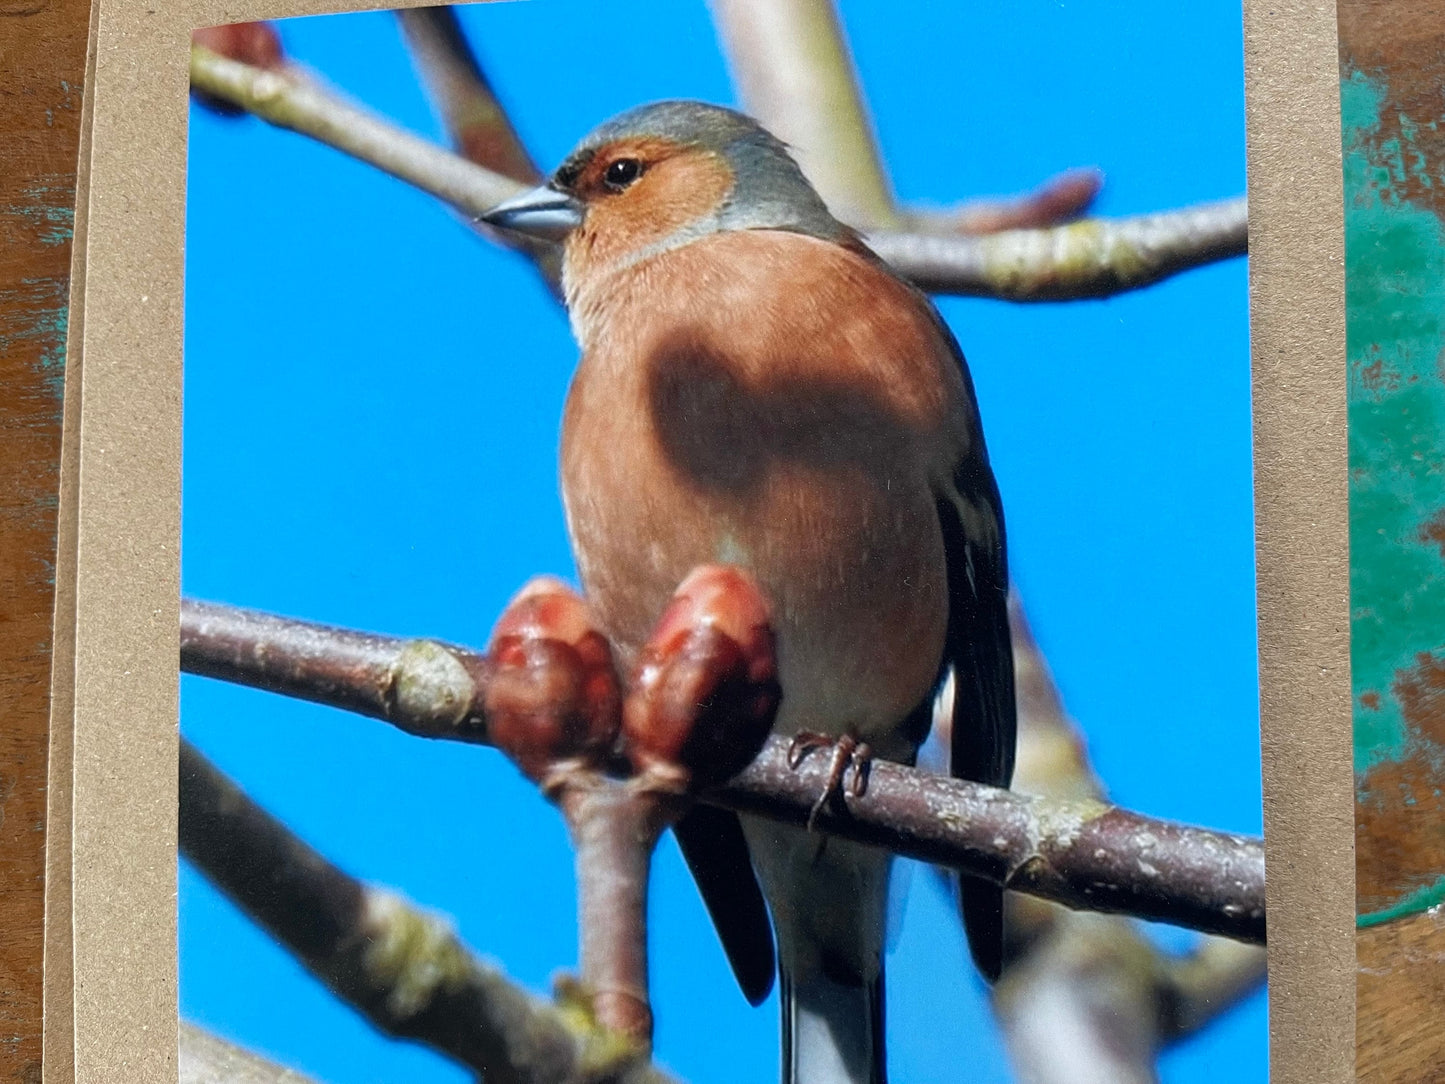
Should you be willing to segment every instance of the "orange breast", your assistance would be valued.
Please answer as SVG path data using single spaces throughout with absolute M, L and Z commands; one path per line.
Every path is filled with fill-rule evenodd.
M 937 674 L 947 616 L 946 570 L 933 488 L 965 451 L 971 407 L 965 401 L 957 362 L 922 299 L 863 257 L 800 235 L 758 231 L 717 234 L 644 262 L 611 279 L 589 325 L 580 329 L 587 347 L 568 399 L 563 433 L 562 479 L 569 526 L 586 592 L 625 657 L 638 648 L 676 585 L 697 564 L 722 561 L 750 568 L 774 604 L 784 701 L 778 727 L 882 735 L 928 693 Z

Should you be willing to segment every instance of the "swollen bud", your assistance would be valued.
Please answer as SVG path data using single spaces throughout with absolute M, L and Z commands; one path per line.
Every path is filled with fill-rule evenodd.
M 490 739 L 530 778 L 540 783 L 571 761 L 599 768 L 610 754 L 617 735 L 620 694 L 609 644 L 596 628 L 585 602 L 571 588 L 549 576 L 531 580 L 505 609 L 496 626 L 488 652 L 495 668 L 485 698 Z
M 678 589 L 636 662 L 630 694 L 623 708 L 624 747 L 636 771 L 682 791 L 718 784 L 739 772 L 753 760 L 768 737 L 781 699 L 770 610 L 758 586 L 745 572 L 729 566 L 702 566 L 692 572 Z
M 273 70 L 281 68 L 285 61 L 279 34 L 271 22 L 245 22 L 196 29 L 192 35 L 193 43 L 229 59 L 264 69 Z M 192 91 L 195 101 L 209 110 L 223 116 L 233 117 L 243 115 L 246 111 L 232 103 L 202 91 Z

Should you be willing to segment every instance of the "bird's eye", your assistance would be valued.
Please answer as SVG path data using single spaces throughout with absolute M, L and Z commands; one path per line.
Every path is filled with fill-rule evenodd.
M 612 162 L 607 168 L 604 174 L 604 182 L 609 189 L 620 192 L 636 180 L 642 171 L 642 165 L 639 160 L 631 158 L 623 158 Z

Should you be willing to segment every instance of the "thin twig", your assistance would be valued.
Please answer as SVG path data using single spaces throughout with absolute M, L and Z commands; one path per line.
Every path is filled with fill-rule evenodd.
M 272 72 L 220 56 L 200 46 L 191 47 L 191 86 L 234 104 L 277 126 L 307 135 L 413 185 L 473 217 L 525 189 L 525 184 L 477 165 L 440 146 L 400 128 L 326 90 L 294 67 Z
M 1059 300 L 1101 297 L 1145 286 L 1183 270 L 1243 254 L 1246 248 L 1245 204 L 1242 200 L 1121 220 L 1087 219 L 1060 227 L 972 236 L 879 230 L 866 235 L 867 242 L 903 276 L 929 291 L 1021 301 Z M 240 106 L 274 124 L 308 135 L 430 193 L 469 217 L 479 215 L 522 189 L 518 182 L 470 162 L 334 96 L 292 70 L 276 72 L 249 67 L 197 47 L 192 49 L 191 80 L 195 88 Z
M 558 798 L 569 827 L 576 856 L 580 951 L 579 969 L 596 1018 L 601 1023 L 647 1046 L 652 1041 L 653 1021 L 650 992 L 647 921 L 652 855 L 668 820 L 666 804 L 613 779 L 597 778 L 593 785 L 571 785 Z
M 1010 230 L 1047 228 L 1076 220 L 1085 214 L 1093 204 L 1103 186 L 1103 174 L 1096 168 L 1070 170 L 1050 178 L 1030 192 L 1015 197 L 972 200 L 951 209 L 933 213 L 912 211 L 907 216 L 907 226 L 924 233 L 988 234 Z
M 1156 820 L 1096 802 L 1036 798 L 880 762 L 873 768 L 867 793 L 842 811 L 825 810 L 815 823 L 819 829 L 962 871 L 1075 908 L 1130 914 L 1251 941 L 1264 940 L 1263 850 L 1259 840 Z M 184 670 L 337 706 L 388 721 L 413 734 L 478 743 L 487 742 L 486 690 L 491 663 L 477 652 L 428 640 L 410 640 L 357 633 L 222 605 L 186 600 L 182 607 L 181 666 Z M 721 788 L 703 793 L 701 800 L 794 823 L 805 823 L 828 774 L 820 758 L 811 758 L 795 770 L 787 767 L 787 741 L 774 737 L 753 764 Z
M 486 1077 L 488 1084 L 580 1084 L 610 1080 L 628 1084 L 666 1084 L 671 1078 L 640 1060 L 636 1044 L 595 1026 L 582 1003 L 552 1006 L 515 987 L 503 974 L 474 957 L 444 920 L 420 911 L 394 894 L 362 883 L 334 866 L 253 801 L 183 739 L 180 762 L 180 852 L 335 993 L 387 1035 L 419 1041 Z
M 709 0 L 715 25 L 745 110 L 792 148 L 801 168 L 836 216 L 859 229 L 895 225 L 899 218 L 842 27 L 832 0 Z
M 440 117 L 457 153 L 470 162 L 522 185 L 535 185 L 542 176 L 489 83 L 464 34 L 455 11 L 449 5 L 423 8 L 401 9 L 396 12 L 416 68 L 426 86 L 435 113 Z M 560 249 L 556 245 L 515 234 L 504 234 L 476 220 L 476 209 L 461 211 L 469 226 L 491 242 L 522 251 L 531 258 L 544 279 L 556 294 L 560 275 Z
M 542 175 L 512 125 L 468 43 L 454 9 L 448 6 L 400 9 L 396 12 L 417 70 L 427 88 L 435 112 L 440 116 L 457 152 L 470 161 L 525 184 L 537 184 Z
M 1181 210 L 1122 219 L 1087 219 L 1047 229 L 1011 230 L 978 236 L 898 231 L 873 231 L 865 239 L 878 255 L 921 288 L 932 292 L 1022 301 L 1053 301 L 1105 297 L 1140 288 L 1193 267 L 1245 254 L 1247 247 L 1247 205 L 1243 197 Z

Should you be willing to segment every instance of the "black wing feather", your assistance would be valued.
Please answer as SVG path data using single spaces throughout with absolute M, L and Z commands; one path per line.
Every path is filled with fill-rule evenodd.
M 754 1007 L 766 999 L 772 987 L 776 971 L 774 946 L 770 916 L 753 869 L 746 840 L 735 813 L 697 803 L 674 826 L 680 849 L 697 885 L 744 996 Z
M 1009 786 L 1014 770 L 1016 723 L 1013 657 L 1008 619 L 1008 583 L 1002 512 L 996 484 L 980 447 L 954 478 L 958 498 L 969 503 L 969 521 L 981 521 L 995 529 L 970 536 L 963 512 L 952 494 L 939 498 L 938 511 L 946 552 L 950 606 L 944 661 L 953 671 L 953 702 L 950 707 L 951 729 L 950 771 L 954 777 L 1001 787 Z M 960 875 L 959 886 L 962 916 L 974 963 L 989 982 L 997 980 L 1003 965 L 1002 889 L 985 881 Z

